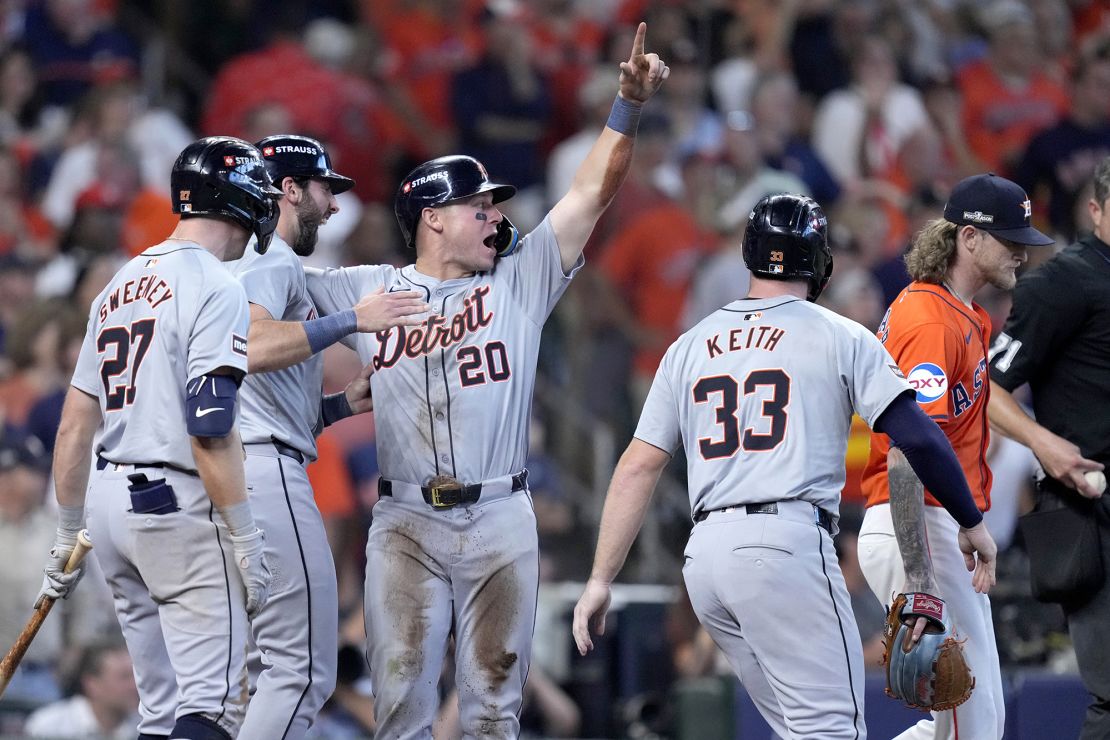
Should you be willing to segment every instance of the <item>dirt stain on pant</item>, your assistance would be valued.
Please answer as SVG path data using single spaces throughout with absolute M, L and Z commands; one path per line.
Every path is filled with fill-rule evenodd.
M 417 540 L 417 535 L 411 526 L 403 525 L 384 534 L 385 568 L 388 580 L 388 595 L 385 601 L 385 610 L 393 622 L 402 646 L 401 654 L 389 660 L 387 668 L 388 679 L 409 683 L 419 679 L 424 668 L 424 641 L 427 636 L 427 609 L 432 606 L 432 591 L 425 585 L 433 576 L 425 564 L 427 556 Z

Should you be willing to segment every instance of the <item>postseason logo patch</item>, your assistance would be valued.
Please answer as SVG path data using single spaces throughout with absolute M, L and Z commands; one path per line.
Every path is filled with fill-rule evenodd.
M 916 392 L 916 400 L 920 403 L 929 403 L 942 397 L 948 389 L 948 380 L 942 368 L 935 363 L 925 362 L 917 365 L 908 374 L 907 379 L 911 386 Z
M 247 340 L 239 335 L 233 334 L 232 339 L 232 351 L 243 356 L 247 356 Z

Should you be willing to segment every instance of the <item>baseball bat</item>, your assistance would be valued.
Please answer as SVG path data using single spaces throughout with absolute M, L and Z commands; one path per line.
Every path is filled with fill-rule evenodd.
M 53 607 L 55 600 L 47 596 L 34 612 L 11 648 L 0 663 L 0 696 L 2 696 L 22 659 L 45 619 Z M 93 546 L 87 530 L 82 530 L 78 535 L 77 542 L 64 568 L 64 572 L 68 573 L 74 570 Z

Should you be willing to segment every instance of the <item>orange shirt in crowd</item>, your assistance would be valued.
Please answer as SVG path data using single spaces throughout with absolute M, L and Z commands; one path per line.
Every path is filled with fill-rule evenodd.
M 321 514 L 325 520 L 336 517 L 352 516 L 356 510 L 354 486 L 344 458 L 344 451 L 330 431 L 325 430 L 317 439 L 318 459 L 307 467 L 307 474 L 314 493 L 314 497 Z
M 653 375 L 668 346 L 680 334 L 680 322 L 688 290 L 696 270 L 703 257 L 717 247 L 717 237 L 702 230 L 691 213 L 679 204 L 669 202 L 641 215 L 616 235 L 605 248 L 600 259 L 600 267 L 629 303 L 632 312 L 642 326 L 657 331 L 664 340 L 658 346 L 642 348 L 635 353 L 634 368 L 642 375 Z
M 966 67 L 957 77 L 963 100 L 963 125 L 968 142 L 974 153 L 987 169 L 1005 174 L 1018 160 L 1033 136 L 1054 124 L 1068 112 L 1069 98 L 1067 91 L 1059 84 L 1040 72 L 1035 73 L 1022 90 L 1011 89 L 994 71 L 988 60 L 982 59 Z
M 969 308 L 942 286 L 914 281 L 902 291 L 889 308 L 877 334 L 917 392 L 917 400 L 925 412 L 936 421 L 952 445 L 980 510 L 989 510 L 992 475 L 985 459 L 989 438 L 987 403 L 989 392 L 987 356 L 991 327 L 989 314 L 976 304 Z M 862 489 L 869 506 L 888 502 L 887 456 L 890 445 L 887 435 L 872 433 L 870 456 L 862 477 Z M 926 491 L 925 503 L 939 507 L 939 502 Z

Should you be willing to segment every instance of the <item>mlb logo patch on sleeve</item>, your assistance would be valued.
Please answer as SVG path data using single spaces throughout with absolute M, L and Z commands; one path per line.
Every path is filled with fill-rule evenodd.
M 930 403 L 942 397 L 948 389 L 948 380 L 942 367 L 934 363 L 926 362 L 917 364 L 908 374 L 907 379 L 912 387 L 916 392 L 916 400 L 920 403 Z

